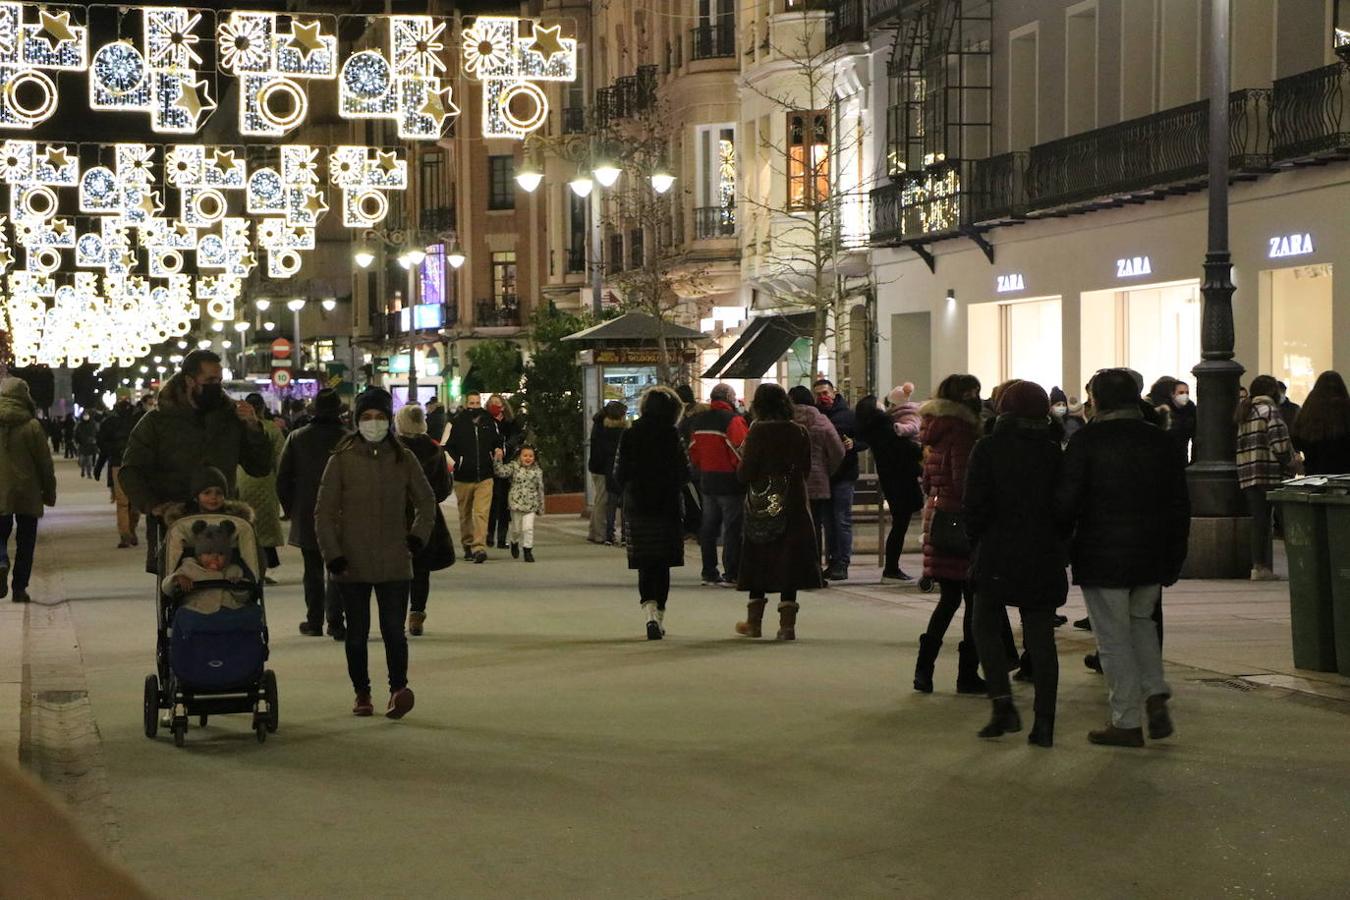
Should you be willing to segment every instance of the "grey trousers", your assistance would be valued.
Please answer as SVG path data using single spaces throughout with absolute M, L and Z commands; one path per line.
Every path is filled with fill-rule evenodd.
M 1141 709 L 1146 698 L 1158 695 L 1171 696 L 1171 690 L 1164 677 L 1157 627 L 1152 617 L 1161 595 L 1161 585 L 1155 584 L 1123 588 L 1083 586 L 1083 593 L 1098 646 L 1103 673 L 1108 686 L 1112 723 L 1121 728 L 1140 728 L 1142 720 Z

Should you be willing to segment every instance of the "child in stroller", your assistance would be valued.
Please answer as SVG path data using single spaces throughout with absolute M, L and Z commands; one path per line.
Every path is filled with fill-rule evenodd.
M 223 581 L 238 585 L 245 578 L 243 565 L 234 561 L 238 528 L 228 519 L 213 524 L 198 518 L 190 526 L 193 555 L 184 557 L 175 570 L 163 579 L 161 591 L 178 602 L 178 607 L 209 615 L 222 608 L 238 609 L 243 607 L 251 595 L 251 588 L 246 584 L 242 590 L 232 590 L 219 585 L 197 587 L 198 583 Z

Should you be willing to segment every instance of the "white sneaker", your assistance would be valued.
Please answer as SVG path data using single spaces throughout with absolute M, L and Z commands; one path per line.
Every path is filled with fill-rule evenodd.
M 1250 575 L 1250 580 L 1255 582 L 1278 581 L 1279 577 L 1273 570 L 1262 566 L 1256 566 L 1252 568 Z

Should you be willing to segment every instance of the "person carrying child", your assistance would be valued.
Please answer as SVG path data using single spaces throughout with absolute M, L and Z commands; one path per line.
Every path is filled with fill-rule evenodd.
M 911 399 L 916 386 L 908 381 L 894 388 L 886 397 L 886 411 L 896 435 L 914 441 L 917 445 L 921 422 L 921 417 L 919 412 L 920 404 Z
M 511 517 L 510 532 L 510 552 L 513 558 L 519 558 L 522 548 L 525 563 L 534 563 L 533 549 L 535 516 L 544 513 L 545 494 L 542 470 L 537 462 L 535 447 L 525 443 L 521 448 L 518 458 L 510 462 L 503 462 L 504 452 L 500 447 L 494 453 L 494 473 L 497 478 L 510 480 L 508 503 Z

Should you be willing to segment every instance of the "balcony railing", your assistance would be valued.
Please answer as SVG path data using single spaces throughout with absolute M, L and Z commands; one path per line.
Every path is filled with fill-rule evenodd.
M 586 111 L 584 107 L 574 106 L 561 109 L 561 125 L 562 133 L 566 135 L 586 133 Z
M 1338 62 L 1327 66 L 1278 80 L 1274 82 L 1271 120 L 1275 158 L 1284 160 L 1350 148 L 1350 63 Z
M 1032 147 L 1028 158 L 1027 180 L 1030 205 L 1036 209 L 1049 209 L 1108 196 L 1203 179 L 1208 169 L 1208 104 L 1205 100 Z M 1231 166 L 1234 171 L 1263 170 L 1270 162 L 1270 90 L 1244 90 L 1230 94 L 1230 128 Z
M 827 46 L 832 47 L 847 43 L 865 41 L 867 34 L 867 5 L 865 0 L 837 0 L 827 26 L 826 33 Z
M 736 211 L 734 207 L 702 207 L 694 209 L 695 235 L 695 240 L 707 240 L 734 237 L 736 233 Z
M 519 327 L 521 323 L 521 314 L 518 299 L 515 295 L 505 295 L 496 299 L 478 300 L 475 305 L 475 325 L 479 327 Z
M 944 161 L 915 172 L 907 173 L 895 182 L 870 192 L 870 203 L 872 218 L 871 240 L 875 243 L 895 243 L 954 234 L 970 221 L 970 200 L 967 182 L 970 165 L 955 161 Z
M 419 226 L 422 231 L 439 234 L 440 233 L 454 231 L 457 226 L 456 209 L 452 206 L 447 207 L 425 208 L 420 211 L 419 218 Z
M 974 161 L 971 170 L 971 216 L 974 223 L 982 223 L 1022 216 L 1027 211 L 1028 197 L 1025 177 L 1028 153 L 1023 150 Z
M 701 25 L 690 30 L 690 59 L 695 61 L 724 58 L 734 58 L 736 40 L 734 25 Z
M 901 0 L 869 0 L 869 23 L 874 26 L 894 17 L 898 14 L 901 4 Z

